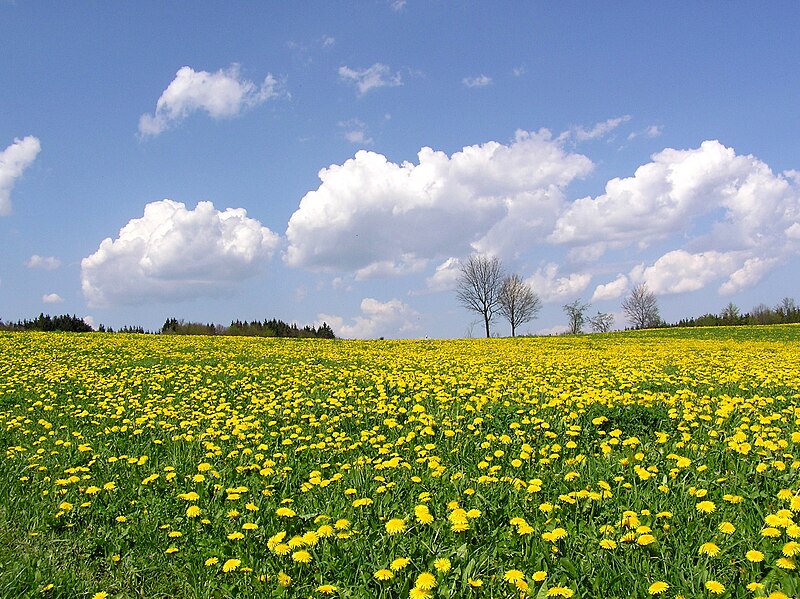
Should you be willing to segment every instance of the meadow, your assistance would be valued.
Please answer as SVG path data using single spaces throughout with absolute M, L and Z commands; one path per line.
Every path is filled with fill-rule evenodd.
M 800 594 L 800 326 L 663 330 L 546 338 L 431 341 L 342 341 L 92 334 L 0 333 L 0 597 L 117 598 L 365 597 L 784 598 Z

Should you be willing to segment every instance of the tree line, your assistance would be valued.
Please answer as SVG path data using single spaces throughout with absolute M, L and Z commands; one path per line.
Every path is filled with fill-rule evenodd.
M 161 329 L 161 334 L 246 336 L 292 338 L 313 338 L 336 339 L 333 329 L 325 321 L 318 327 L 307 325 L 299 327 L 294 323 L 290 324 L 278 319 L 259 321 L 249 321 L 234 320 L 227 328 L 221 325 L 187 322 L 168 317 Z
M 40 331 L 53 332 L 57 331 L 74 332 L 93 332 L 93 327 L 80 318 L 75 315 L 62 315 L 52 316 L 41 313 L 36 318 L 21 320 L 14 323 L 5 323 L 0 319 L 0 330 L 15 331 Z
M 331 326 L 324 322 L 318 328 L 308 325 L 301 327 L 274 318 L 263 322 L 234 320 L 228 327 L 217 324 L 206 324 L 168 318 L 158 333 L 163 334 L 252 336 L 265 337 L 310 338 L 336 339 L 335 334 Z M 37 318 L 5 323 L 0 319 L 0 330 L 13 331 L 80 332 L 95 332 L 94 328 L 83 319 L 73 315 L 64 315 L 52 316 L 41 313 Z M 113 333 L 130 333 L 151 334 L 140 326 L 125 326 L 116 330 L 100 324 L 96 332 Z
M 542 301 L 529 284 L 516 274 L 507 275 L 499 258 L 487 255 L 476 254 L 471 256 L 461 265 L 456 290 L 457 298 L 462 307 L 478 314 L 483 321 L 486 337 L 491 337 L 490 325 L 499 314 L 510 323 L 512 337 L 516 336 L 517 327 L 536 318 Z M 774 309 L 761 303 L 745 314 L 730 302 L 719 315 L 709 314 L 694 318 L 683 319 L 671 325 L 662 320 L 656 295 L 644 284 L 638 284 L 622 302 L 621 307 L 632 330 L 665 327 L 728 326 L 755 324 L 773 324 L 800 323 L 800 309 L 792 298 L 783 298 Z M 615 323 L 613 314 L 597 311 L 596 315 L 589 315 L 590 304 L 577 299 L 561 307 L 567 319 L 566 333 L 581 334 L 588 325 L 592 332 L 609 332 Z

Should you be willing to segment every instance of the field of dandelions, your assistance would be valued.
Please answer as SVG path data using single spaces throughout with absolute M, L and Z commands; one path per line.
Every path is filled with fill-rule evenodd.
M 419 598 L 430 597 L 719 598 L 798 597 L 800 584 L 800 326 L 778 326 L 656 331 L 525 339 L 372 342 L 97 334 L 0 333 L 0 597 L 74 599 L 288 597 Z

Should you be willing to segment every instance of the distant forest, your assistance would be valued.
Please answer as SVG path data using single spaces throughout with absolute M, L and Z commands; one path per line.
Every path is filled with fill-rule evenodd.
M 117 330 L 99 325 L 96 332 L 176 334 L 183 335 L 215 335 L 296 338 L 312 338 L 335 339 L 335 333 L 327 323 L 315 327 L 307 325 L 302 327 L 276 319 L 260 321 L 232 321 L 229 326 L 188 322 L 169 317 L 159 331 L 147 331 L 139 326 L 125 326 Z M 738 326 L 800 323 L 800 308 L 792 298 L 785 298 L 773 308 L 763 304 L 757 305 L 748 312 L 742 312 L 731 302 L 718 314 L 709 313 L 696 317 L 682 319 L 675 323 L 660 323 L 660 327 Z M 92 332 L 96 330 L 82 319 L 74 315 L 51 316 L 42 313 L 34 319 L 5 323 L 0 318 L 0 330 L 13 331 L 39 331 Z
M 335 339 L 335 333 L 325 321 L 319 327 L 307 326 L 300 327 L 296 324 L 290 324 L 278 319 L 260 321 L 245 321 L 235 320 L 228 326 L 190 322 L 169 317 L 159 331 L 147 331 L 141 326 L 125 326 L 116 330 L 100 324 L 96 332 L 117 333 L 136 333 L 147 334 L 152 333 L 190 335 L 217 335 L 298 338 L 312 338 Z M 95 329 L 81 318 L 74 315 L 51 316 L 42 313 L 33 320 L 24 320 L 13 323 L 5 323 L 0 319 L 0 330 L 13 331 L 49 331 L 72 332 L 93 332 Z
M 800 323 L 800 310 L 793 298 L 783 298 L 773 309 L 763 303 L 754 307 L 748 312 L 742 313 L 735 304 L 730 303 L 718 314 L 706 314 L 695 318 L 681 319 L 677 323 L 666 325 L 672 327 L 724 326 L 759 325 Z

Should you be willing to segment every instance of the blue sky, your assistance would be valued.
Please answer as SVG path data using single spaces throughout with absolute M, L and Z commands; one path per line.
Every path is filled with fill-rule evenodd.
M 544 300 L 542 312 L 522 332 L 557 332 L 566 324 L 561 305 L 580 297 L 626 326 L 619 304 L 634 285 L 644 282 L 655 292 L 666 320 L 718 311 L 731 300 L 743 310 L 798 294 L 800 239 L 800 48 L 797 3 L 493 3 L 432 1 L 179 3 L 59 3 L 0 0 L 0 319 L 12 321 L 43 313 L 73 313 L 109 326 L 138 325 L 157 330 L 167 317 L 227 324 L 233 319 L 279 318 L 304 324 L 327 322 L 346 337 L 457 337 L 482 331 L 474 316 L 457 305 L 453 288 L 459 262 L 474 251 L 499 255 L 508 271 L 520 274 Z M 495 332 L 508 335 L 509 325 L 497 320 Z

